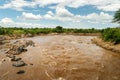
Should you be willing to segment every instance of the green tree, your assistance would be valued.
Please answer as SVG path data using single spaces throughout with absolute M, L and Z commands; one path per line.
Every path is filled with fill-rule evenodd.
M 55 29 L 55 32 L 60 33 L 64 32 L 63 31 L 63 27 L 59 26 L 58 25 Z
M 116 12 L 114 16 L 113 21 L 114 22 L 120 23 L 120 9 L 117 11 Z
M 56 29 L 60 30 L 64 29 L 60 26 L 57 26 Z

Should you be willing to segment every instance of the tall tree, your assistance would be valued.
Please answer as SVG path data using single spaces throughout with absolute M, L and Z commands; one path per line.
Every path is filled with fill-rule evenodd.
M 120 9 L 117 11 L 116 12 L 114 16 L 113 21 L 113 22 L 120 23 Z

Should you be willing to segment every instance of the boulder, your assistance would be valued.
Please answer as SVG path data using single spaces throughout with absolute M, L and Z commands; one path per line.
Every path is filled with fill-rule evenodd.
M 24 61 L 20 60 L 15 62 L 12 64 L 14 67 L 21 67 L 26 65 L 26 63 Z
M 33 66 L 33 63 L 28 64 L 32 66 Z
M 27 48 L 26 50 L 24 45 L 22 45 L 18 46 L 20 45 L 14 45 L 10 48 L 12 49 L 8 49 L 10 50 L 5 53 L 17 55 L 25 51 L 27 51 Z
M 24 70 L 20 70 L 16 73 L 18 74 L 22 74 L 26 72 Z
M 20 58 L 15 57 L 11 58 L 11 61 L 18 61 L 22 59 Z
M 1 46 L 4 42 L 5 38 L 4 36 L 0 36 L 0 44 Z
M 33 36 L 30 32 L 29 34 L 28 32 L 27 37 L 33 37 Z
M 8 54 L 7 53 L 6 57 L 13 58 L 16 56 Z
M 16 52 L 18 54 L 19 54 L 23 52 L 27 50 L 23 48 L 25 48 L 24 45 L 20 45 L 22 46 L 17 47 Z
M 4 36 L 0 36 L 0 41 L 6 40 L 5 39 L 5 37 Z
M 27 42 L 26 40 L 26 46 L 35 46 L 35 44 L 32 40 L 28 40 Z
M 35 43 L 31 40 L 24 40 L 22 41 L 18 40 L 14 42 L 13 43 L 11 46 L 11 48 L 5 53 L 16 55 L 21 54 L 23 52 L 27 51 L 27 49 L 25 49 L 26 47 L 31 46 L 35 46 Z

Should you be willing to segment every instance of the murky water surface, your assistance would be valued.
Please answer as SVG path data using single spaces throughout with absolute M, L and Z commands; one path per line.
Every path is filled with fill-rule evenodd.
M 0 80 L 120 80 L 120 56 L 117 54 L 110 51 L 108 51 L 92 43 L 91 40 L 91 39 L 95 37 L 89 36 L 79 36 L 67 35 L 65 36 L 61 35 L 58 35 L 54 36 L 42 36 L 31 38 L 26 38 L 32 40 L 36 43 L 36 47 L 28 47 L 28 51 L 19 55 L 18 56 L 22 58 L 28 65 L 24 67 L 17 67 L 17 68 L 12 66 L 12 63 L 9 58 L 6 58 L 1 52 L 0 57 Z M 25 70 L 25 73 L 23 74 L 15 74 L 20 70 Z M 1 61 L 4 59 L 5 59 L 5 61 Z M 29 65 L 32 64 L 34 65 Z

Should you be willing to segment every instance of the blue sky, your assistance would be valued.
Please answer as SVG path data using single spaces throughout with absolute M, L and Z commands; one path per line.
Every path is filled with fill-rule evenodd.
M 0 26 L 11 27 L 50 27 L 55 27 L 59 25 L 64 27 L 67 28 L 100 28 L 115 27 L 119 25 L 116 23 L 111 23 L 112 20 L 116 10 L 118 10 L 120 7 L 120 0 L 0 0 Z

